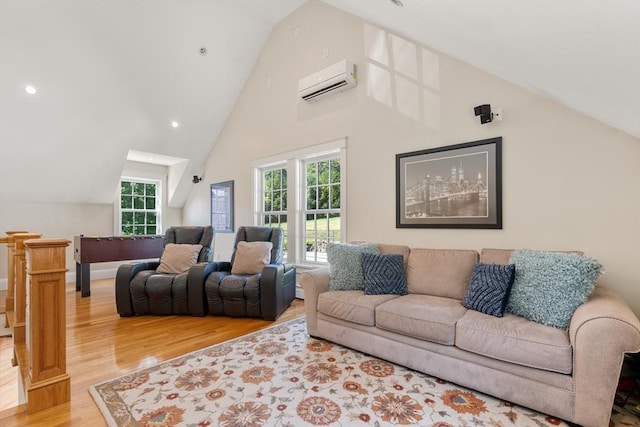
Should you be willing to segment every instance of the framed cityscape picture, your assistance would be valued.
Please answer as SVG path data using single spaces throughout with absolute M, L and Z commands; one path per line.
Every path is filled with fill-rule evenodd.
M 211 225 L 217 233 L 234 233 L 234 180 L 219 183 L 211 184 Z
M 502 229 L 501 137 L 488 139 L 418 151 L 396 154 L 396 228 L 479 228 Z

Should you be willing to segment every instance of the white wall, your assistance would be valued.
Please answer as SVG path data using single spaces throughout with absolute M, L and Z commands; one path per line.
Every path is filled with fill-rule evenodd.
M 436 248 L 495 248 L 579 249 L 600 260 L 607 269 L 602 281 L 619 291 L 640 316 L 640 270 L 635 266 L 640 256 L 640 140 L 445 55 L 433 52 L 440 66 L 432 68 L 419 62 L 418 71 L 435 69 L 439 82 L 435 89 L 426 85 L 434 74 L 419 79 L 418 86 L 387 92 L 371 77 L 368 54 L 376 29 L 345 13 L 319 2 L 308 2 L 278 24 L 272 32 L 208 160 L 204 175 L 210 182 L 235 180 L 235 225 L 252 224 L 252 160 L 347 136 L 347 240 L 364 240 Z M 395 154 L 493 137 L 503 136 L 503 230 L 432 229 L 395 229 Z M 297 80 L 345 57 L 358 64 L 359 80 L 357 88 L 310 105 L 297 100 Z M 185 224 L 209 223 L 209 187 L 202 185 L 194 189 L 183 211 Z M 482 125 L 473 114 L 473 106 L 485 103 L 503 108 L 504 121 Z M 411 64 L 415 48 L 420 61 L 431 56 L 427 47 L 413 45 L 409 40 L 396 63 Z M 231 251 L 233 235 L 216 235 L 216 252 L 223 260 Z M 387 95 L 396 100 L 389 106 L 369 95 L 382 99 Z M 423 105 L 427 105 L 435 99 L 435 110 L 425 111 Z M 328 58 L 323 57 L 323 49 L 328 49 Z M 298 38 L 293 29 L 300 27 Z M 401 52 L 397 42 L 394 52 Z
M 12 200 L 2 200 L 0 214 L 0 232 L 11 230 L 27 230 L 31 232 L 43 234 L 43 238 L 63 238 L 72 241 L 66 252 L 66 264 L 70 274 L 75 275 L 75 265 L 73 255 L 73 237 L 82 234 L 86 236 L 114 236 L 114 204 L 47 203 Z M 126 172 L 139 177 L 157 177 L 166 181 L 166 167 L 139 164 L 134 162 L 126 162 Z M 163 215 L 162 222 L 164 230 L 170 225 L 182 225 L 182 209 L 166 207 L 166 185 L 164 185 Z M 92 277 L 110 277 L 119 263 L 100 263 L 91 265 Z M 6 245 L 0 245 L 0 289 L 6 289 L 7 267 L 7 250 Z M 116 186 L 120 183 L 114 183 L 114 198 Z M 97 186 L 105 183 L 96 183 Z M 68 191 L 73 191 L 72 186 Z M 100 271 L 105 271 L 101 276 Z

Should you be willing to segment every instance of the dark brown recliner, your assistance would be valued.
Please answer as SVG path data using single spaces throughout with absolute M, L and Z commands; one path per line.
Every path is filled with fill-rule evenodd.
M 166 249 L 168 243 L 181 244 L 198 244 L 202 245 L 197 261 L 187 272 L 176 274 L 155 272 L 161 261 L 131 263 L 120 265 L 116 275 L 116 300 L 117 312 L 123 317 L 135 315 L 204 315 L 206 308 L 206 300 L 204 292 L 204 283 L 207 277 L 215 269 L 215 264 L 210 263 L 212 256 L 212 246 L 214 239 L 214 229 L 210 226 L 177 226 L 168 228 L 165 234 L 163 244 Z
M 293 265 L 284 264 L 282 252 L 283 240 L 283 230 L 278 228 L 255 226 L 243 226 L 238 228 L 234 245 L 234 250 L 230 262 L 217 262 L 216 270 L 209 275 L 205 283 L 205 289 L 209 315 L 223 315 L 235 317 L 257 317 L 269 320 L 275 320 L 291 303 L 295 297 L 296 270 Z M 238 243 L 243 241 L 248 242 L 264 241 L 273 243 L 269 264 L 265 265 L 260 274 L 238 275 L 231 273 L 237 250 Z

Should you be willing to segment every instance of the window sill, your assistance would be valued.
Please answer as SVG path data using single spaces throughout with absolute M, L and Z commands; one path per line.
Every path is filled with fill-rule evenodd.
M 327 267 L 330 265 L 327 263 L 320 263 L 314 264 L 304 263 L 300 263 L 298 264 L 294 264 L 298 272 L 310 271 L 319 268 L 323 267 Z

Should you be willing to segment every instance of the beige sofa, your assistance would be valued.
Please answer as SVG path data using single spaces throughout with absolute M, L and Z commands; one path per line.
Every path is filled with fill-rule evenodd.
M 612 290 L 599 284 L 587 302 L 579 307 L 573 316 L 567 331 L 540 324 L 509 314 L 499 318 L 464 308 L 461 303 L 474 266 L 476 262 L 508 264 L 512 250 L 484 249 L 479 253 L 472 250 L 411 249 L 405 246 L 379 244 L 380 253 L 403 254 L 409 295 L 365 295 L 363 291 L 329 291 L 329 267 L 324 267 L 303 273 L 300 279 L 304 292 L 308 331 L 311 336 L 322 338 L 499 398 L 584 426 L 608 426 L 616 388 L 625 352 L 640 352 L 640 322 L 625 302 Z

